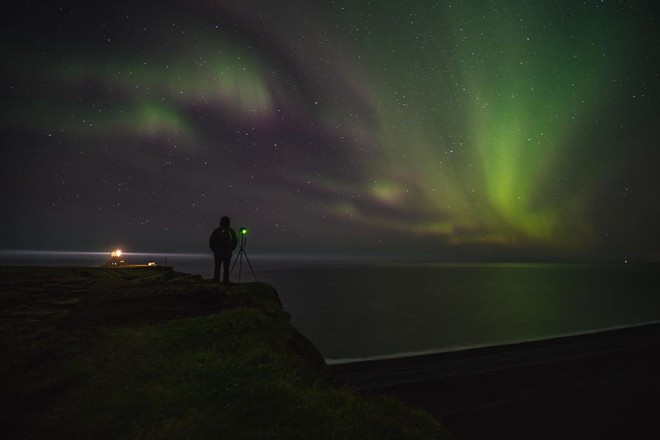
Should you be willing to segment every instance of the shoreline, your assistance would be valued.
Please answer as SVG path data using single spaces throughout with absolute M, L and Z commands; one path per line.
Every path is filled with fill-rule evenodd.
M 316 347 L 293 328 L 275 290 L 262 282 L 222 286 L 161 266 L 120 270 L 105 268 L 0 267 L 0 286 L 4 287 L 6 320 L 5 349 L 14 364 L 5 365 L 7 389 L 16 388 L 6 396 L 4 422 L 21 425 L 16 432 L 31 429 L 45 398 L 49 409 L 64 414 L 84 413 L 89 403 L 105 407 L 97 391 L 88 395 L 83 383 L 71 388 L 82 360 L 88 381 L 107 380 L 106 396 L 125 389 L 126 385 L 142 390 L 143 397 L 155 398 L 163 387 L 145 388 L 145 371 L 156 371 L 173 389 L 182 385 L 175 375 L 166 372 L 176 359 L 187 372 L 191 358 L 196 369 L 227 383 L 244 375 L 261 387 L 243 385 L 224 400 L 216 400 L 221 393 L 206 401 L 194 397 L 204 395 L 208 382 L 194 383 L 198 390 L 190 395 L 190 404 L 210 413 L 208 418 L 227 410 L 225 403 L 238 404 L 246 414 L 268 414 L 251 410 L 255 398 L 269 410 L 280 407 L 293 428 L 302 420 L 298 410 L 300 392 L 318 396 L 319 377 L 329 376 L 327 392 L 331 399 L 319 401 L 317 412 L 331 414 L 338 398 L 363 411 L 379 409 L 387 400 L 376 402 L 373 398 L 392 397 L 412 410 L 421 409 L 417 421 L 429 434 L 445 427 L 460 440 L 493 437 L 514 439 L 543 438 L 660 438 L 656 417 L 660 402 L 660 322 L 563 337 L 414 356 L 326 365 Z M 275 377 L 304 375 L 278 392 L 290 398 L 290 405 L 282 407 L 280 394 L 262 402 L 260 396 L 282 382 L 264 380 L 263 373 L 278 368 Z M 255 359 L 268 360 L 268 367 L 253 375 L 250 351 L 229 361 L 229 354 L 269 340 Z M 190 358 L 187 349 L 199 336 L 221 325 L 226 329 L 204 341 L 204 347 Z M 214 360 L 227 363 L 218 368 L 208 363 L 207 346 L 224 355 Z M 124 433 L 124 418 L 118 411 L 110 425 Z M 238 345 L 222 338 L 230 333 L 250 339 Z M 119 408 L 126 403 L 133 405 L 134 391 L 124 393 Z M 78 425 L 51 421 L 63 433 Z M 397 407 L 402 430 L 409 410 Z M 184 344 L 175 343 L 182 333 L 192 332 Z M 372 426 L 377 430 L 389 422 L 389 415 Z M 44 360 L 49 362 L 48 375 L 41 374 Z M 160 353 L 165 350 L 172 353 L 165 363 Z M 22 389 L 33 382 L 38 385 L 32 392 Z M 109 366 L 122 375 L 106 375 Z M 178 398 L 167 404 L 174 408 L 180 404 Z M 270 350 L 279 345 L 282 351 L 275 355 Z M 305 427 L 311 432 L 317 429 L 317 423 Z M 242 433 L 244 428 L 236 424 L 232 429 Z M 245 392 L 253 392 L 253 398 L 245 399 Z M 148 417 L 160 418 L 162 413 L 155 412 Z M 53 388 L 50 383 L 68 384 Z M 228 376 L 229 367 L 238 369 Z
M 360 394 L 332 384 L 324 360 L 314 345 L 292 325 L 273 285 L 257 282 L 225 285 L 175 271 L 170 267 L 5 267 L 0 267 L 0 329 L 1 375 L 0 423 L 5 438 L 261 438 L 277 439 L 306 438 L 356 438 L 387 440 L 411 439 L 446 440 L 455 438 L 438 420 L 429 414 L 383 396 Z
M 465 440 L 483 438 L 494 434 L 511 439 L 538 438 L 660 438 L 660 430 L 656 418 L 660 402 L 660 323 L 655 323 L 569 337 L 421 356 L 328 366 L 335 382 L 371 394 L 391 396 L 427 411 L 440 419 L 460 438 Z
M 402 360 L 406 359 L 411 360 L 416 359 L 421 361 L 425 358 L 450 355 L 454 353 L 458 355 L 472 353 L 476 355 L 490 351 L 512 350 L 526 346 L 551 344 L 557 342 L 566 341 L 570 339 L 594 336 L 595 337 L 614 332 L 638 329 L 642 330 L 650 326 L 660 325 L 660 321 L 650 321 L 633 324 L 627 324 L 601 328 L 554 335 L 542 338 L 514 340 L 501 343 L 492 343 L 458 346 L 451 346 L 447 348 L 432 349 L 372 356 L 362 358 L 358 357 L 352 358 L 323 358 L 329 367 L 336 367 L 339 371 L 343 367 L 365 365 L 376 362 L 385 362 Z
M 596 351 L 623 349 L 631 344 L 636 345 L 636 341 L 641 345 L 656 344 L 652 337 L 657 338 L 657 344 L 660 345 L 660 322 L 651 322 L 635 325 L 618 327 L 575 334 L 494 345 L 489 345 L 429 352 L 413 353 L 409 356 L 399 355 L 376 357 L 355 360 L 351 362 L 339 362 L 326 359 L 330 371 L 341 380 L 357 384 L 359 380 L 357 376 L 364 373 L 377 374 L 381 371 L 394 371 L 401 375 L 408 368 L 414 368 L 418 374 L 421 368 L 443 367 L 446 371 L 450 363 L 471 364 L 471 370 L 490 369 L 497 368 L 497 364 L 503 367 L 529 363 L 545 352 L 562 357 L 571 357 L 579 355 L 582 348 L 590 351 L 585 354 Z M 383 385 L 375 381 L 364 388 L 373 388 Z M 407 380 L 392 378 L 388 382 L 406 382 Z M 501 361 L 505 355 L 508 364 Z M 419 377 L 415 381 L 425 380 Z M 430 375 L 438 374 L 428 371 Z M 643 339 L 639 340 L 640 335 Z

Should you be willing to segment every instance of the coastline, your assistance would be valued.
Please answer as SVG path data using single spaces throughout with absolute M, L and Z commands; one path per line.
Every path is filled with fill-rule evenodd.
M 568 337 L 413 357 L 333 365 L 329 367 L 336 382 L 354 387 L 366 393 L 391 396 L 427 411 L 439 418 L 461 439 L 476 439 L 494 435 L 511 439 L 536 438 L 659 438 L 660 430 L 656 417 L 660 403 L 660 325 L 656 323 Z
M 121 268 L 59 267 L 0 267 L 0 352 L 4 356 L 0 368 L 0 427 L 4 438 L 191 438 L 346 439 L 384 440 L 453 439 L 453 435 L 433 416 L 389 397 L 364 394 L 331 383 L 324 360 L 314 345 L 293 327 L 275 289 L 266 283 L 218 284 L 162 266 Z
M 73 267 L 65 268 L 0 268 L 0 292 L 2 296 L 2 356 L 8 360 L 3 365 L 2 430 L 11 437 L 47 438 L 49 433 L 95 436 L 99 438 L 140 437 L 124 425 L 128 407 L 132 429 L 167 438 L 196 429 L 200 439 L 213 437 L 208 430 L 199 431 L 200 416 L 218 429 L 218 415 L 234 420 L 221 426 L 235 435 L 263 435 L 276 419 L 283 438 L 302 429 L 320 439 L 342 433 L 348 438 L 362 432 L 361 438 L 457 438 L 465 440 L 493 437 L 522 438 L 659 438 L 660 430 L 655 419 L 660 403 L 660 324 L 650 324 L 558 338 L 400 358 L 327 365 L 314 345 L 292 327 L 275 290 L 264 282 L 222 286 L 160 266 L 121 269 Z M 206 393 L 217 383 L 229 384 L 240 378 L 229 395 Z M 191 369 L 207 379 L 180 388 L 180 375 L 188 376 Z M 202 413 L 189 420 L 190 414 L 177 414 L 180 393 L 185 404 Z M 156 409 L 142 409 L 145 400 Z M 342 408 L 351 413 L 348 425 Z M 219 352 L 224 363 L 214 365 Z M 81 417 L 91 420 L 77 427 Z M 279 416 L 266 416 L 270 410 Z
M 521 350 L 525 347 L 552 345 L 561 341 L 578 340 L 585 338 L 595 337 L 621 331 L 625 332 L 646 329 L 656 325 L 660 325 L 660 321 L 649 321 L 640 323 L 621 325 L 591 330 L 578 331 L 574 332 L 533 339 L 514 340 L 509 342 L 478 345 L 457 346 L 446 348 L 397 353 L 360 358 L 324 358 L 326 364 L 332 368 L 336 368 L 339 372 L 344 368 L 351 369 L 363 365 L 368 367 L 371 363 L 392 361 L 396 364 L 400 360 L 407 359 L 422 362 L 426 359 L 448 357 L 452 357 L 452 353 L 462 356 L 472 354 L 476 355 L 483 354 L 493 351 L 513 350 L 518 346 Z

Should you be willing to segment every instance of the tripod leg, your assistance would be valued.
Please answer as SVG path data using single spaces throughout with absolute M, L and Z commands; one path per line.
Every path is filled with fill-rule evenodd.
M 238 282 L 240 283 L 241 274 L 242 266 L 242 257 L 244 253 L 245 255 L 245 251 L 241 248 L 235 259 L 230 271 L 230 275 L 232 274 L 234 269 L 236 265 L 236 263 L 239 263 L 239 273 Z
M 239 274 L 238 281 L 240 284 L 241 279 L 242 265 L 242 257 L 244 253 L 243 249 L 241 249 L 239 253 L 241 256 L 240 260 L 239 261 Z
M 247 254 L 248 253 L 245 253 L 245 257 L 255 281 L 259 281 L 258 280 L 255 274 L 248 257 Z
M 240 250 L 238 255 L 237 253 L 237 255 L 236 259 L 235 259 L 230 271 L 230 277 L 233 272 L 235 265 L 236 267 L 236 263 L 237 263 L 240 256 Z
M 242 266 L 243 255 L 247 262 L 255 281 L 259 281 L 258 280 L 249 260 L 247 254 L 243 248 L 241 248 L 231 268 L 230 273 L 230 277 L 233 272 L 237 262 L 239 266 L 238 279 L 239 284 L 241 280 Z

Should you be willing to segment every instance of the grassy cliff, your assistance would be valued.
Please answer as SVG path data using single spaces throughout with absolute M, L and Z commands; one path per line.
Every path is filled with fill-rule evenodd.
M 331 385 L 323 359 L 314 346 L 292 327 L 275 290 L 264 282 L 223 286 L 165 268 L 0 268 L 0 342 L 1 420 L 3 433 L 11 438 L 274 439 L 435 439 L 451 437 L 442 426 L 428 414 L 388 398 L 362 395 Z

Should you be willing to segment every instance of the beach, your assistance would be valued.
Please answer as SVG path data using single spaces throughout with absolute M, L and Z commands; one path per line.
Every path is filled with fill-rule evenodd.
M 334 365 L 330 367 L 336 381 L 370 393 L 389 395 L 426 410 L 438 417 L 461 439 L 499 438 L 524 439 L 658 438 L 660 431 L 657 420 L 660 403 L 660 325 L 655 324 L 542 341 L 406 358 Z

